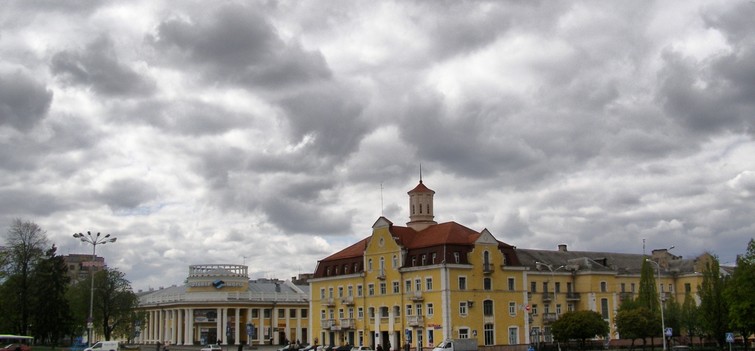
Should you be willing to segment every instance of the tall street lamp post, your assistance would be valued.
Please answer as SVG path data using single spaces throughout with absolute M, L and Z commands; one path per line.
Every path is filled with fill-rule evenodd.
M 100 244 L 102 245 L 116 242 L 117 238 L 107 234 L 101 237 L 99 232 L 95 235 L 93 235 L 88 231 L 86 235 L 82 233 L 77 233 L 73 234 L 73 237 L 85 243 L 91 244 L 93 249 L 91 262 L 89 270 L 90 270 L 91 281 L 90 296 L 89 313 L 87 321 L 88 336 L 87 339 L 87 345 L 91 347 L 91 341 L 93 334 L 93 306 L 94 284 L 94 269 L 96 258 L 96 246 Z
M 662 285 L 660 275 L 660 264 L 650 259 L 646 259 L 647 262 L 654 264 L 657 268 L 658 281 L 659 287 L 659 298 L 661 315 L 662 325 L 662 330 L 663 350 L 665 351 L 667 350 L 666 341 L 665 329 L 664 308 L 664 302 L 662 296 Z

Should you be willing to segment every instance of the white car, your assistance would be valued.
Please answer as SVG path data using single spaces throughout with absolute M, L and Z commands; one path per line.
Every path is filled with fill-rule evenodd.
M 373 351 L 373 349 L 369 346 L 356 346 L 352 348 L 351 351 Z
M 222 351 L 222 349 L 220 345 L 216 344 L 207 344 L 209 345 L 205 345 L 200 351 Z

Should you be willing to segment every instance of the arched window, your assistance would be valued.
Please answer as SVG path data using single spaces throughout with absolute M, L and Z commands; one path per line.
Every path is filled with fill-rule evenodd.
M 491 300 L 484 300 L 483 303 L 483 310 L 484 316 L 493 316 L 494 314 L 494 310 L 493 301 Z

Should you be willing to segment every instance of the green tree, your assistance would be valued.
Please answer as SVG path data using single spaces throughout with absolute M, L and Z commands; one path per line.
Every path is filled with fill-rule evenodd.
M 643 258 L 641 269 L 641 273 L 639 285 L 639 293 L 636 301 L 638 305 L 646 308 L 653 313 L 660 313 L 660 308 L 659 295 L 656 286 L 656 279 L 654 265 Z
M 665 327 L 672 328 L 673 336 L 681 336 L 681 306 L 675 298 L 673 294 L 670 294 L 670 297 L 665 301 L 664 306 L 664 317 Z
M 725 334 L 729 327 L 728 304 L 723 295 L 727 282 L 727 278 L 721 274 L 718 258 L 714 257 L 711 261 L 706 264 L 706 268 L 703 272 L 703 279 L 701 284 L 698 288 L 698 293 L 701 302 L 699 307 L 700 319 L 700 324 L 705 335 L 715 340 L 719 346 L 724 344 L 725 340 Z
M 72 318 L 66 296 L 70 279 L 67 274 L 67 267 L 62 256 L 56 255 L 57 248 L 53 245 L 50 249 L 46 251 L 44 259 L 39 261 L 34 271 L 31 290 L 35 298 L 32 309 L 34 322 L 33 327 L 34 334 L 41 342 L 56 346 L 59 339 L 69 332 Z
M 701 329 L 699 321 L 699 316 L 698 307 L 693 296 L 689 292 L 686 293 L 684 302 L 681 307 L 680 316 L 680 329 L 683 329 L 684 333 L 692 340 L 693 337 L 701 335 Z
M 724 295 L 729 304 L 729 308 L 730 326 L 742 335 L 746 337 L 755 333 L 755 240 L 751 239 L 748 245 L 747 251 L 745 255 L 738 257 L 736 267 L 725 290 Z M 745 351 L 747 348 L 747 343 L 745 343 Z
M 115 336 L 120 337 L 128 337 L 130 325 L 133 323 L 134 311 L 138 304 L 138 298 L 133 292 L 129 281 L 125 278 L 125 274 L 115 269 L 108 268 L 99 272 L 95 276 L 95 320 L 103 334 L 106 341 Z
M 653 313 L 644 306 L 642 307 L 620 308 L 616 316 L 615 321 L 617 330 L 623 339 L 632 339 L 630 350 L 634 348 L 635 339 L 642 339 L 644 348 L 646 344 L 646 338 L 651 337 L 658 334 L 661 328 L 661 322 L 659 316 Z
M 552 324 L 552 332 L 556 340 L 560 341 L 577 340 L 581 341 L 579 346 L 584 347 L 585 341 L 599 336 L 604 336 L 608 334 L 610 330 L 608 324 L 599 313 L 594 311 L 585 310 L 583 311 L 574 311 L 565 313 Z
M 3 255 L 2 264 L 3 287 L 1 290 L 3 303 L 1 309 L 3 313 L 3 319 L 7 319 L 8 328 L 11 332 L 24 335 L 28 334 L 31 321 L 30 315 L 32 299 L 30 292 L 32 271 L 37 262 L 43 255 L 43 251 L 47 244 L 46 232 L 33 222 L 14 219 L 7 233 L 6 240 L 7 249 Z

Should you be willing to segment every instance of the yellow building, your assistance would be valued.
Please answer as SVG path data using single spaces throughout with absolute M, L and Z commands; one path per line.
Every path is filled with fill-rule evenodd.
M 310 309 L 314 316 L 310 321 L 312 339 L 323 345 L 382 345 L 384 349 L 400 350 L 407 341 L 414 348 L 429 348 L 447 338 L 476 338 L 480 346 L 510 346 L 518 348 L 531 343 L 550 340 L 550 325 L 561 314 L 571 310 L 593 310 L 601 313 L 613 328 L 613 319 L 620 302 L 637 291 L 644 255 L 569 251 L 564 244 L 554 251 L 518 249 L 499 240 L 486 229 L 477 231 L 454 222 L 438 223 L 434 221 L 433 192 L 421 182 L 409 192 L 409 222 L 404 226 L 398 226 L 382 216 L 372 225 L 372 235 L 319 261 L 310 286 Z M 685 260 L 664 250 L 653 251 L 652 259 L 661 274 L 664 295 L 674 294 L 678 301 L 683 301 L 686 292 L 694 293 L 700 280 L 701 260 Z M 619 338 L 613 329 L 609 338 Z
M 170 343 L 176 345 L 202 345 L 219 341 L 223 345 L 233 345 L 284 344 L 285 340 L 309 342 L 309 324 L 308 287 L 291 282 L 274 279 L 249 280 L 247 265 L 191 265 L 185 285 L 170 287 L 139 294 L 139 310 L 146 314 L 146 325 L 140 326 L 140 334 L 136 341 L 143 343 Z

